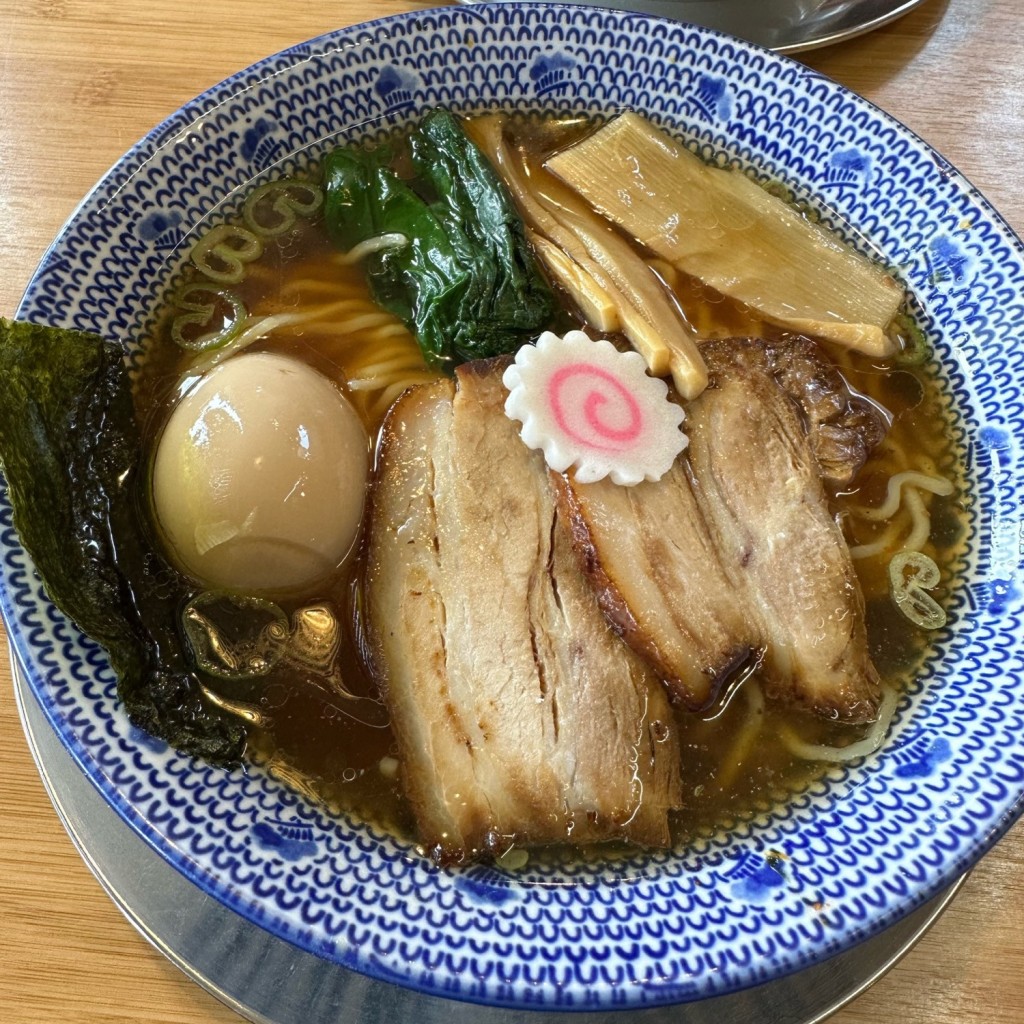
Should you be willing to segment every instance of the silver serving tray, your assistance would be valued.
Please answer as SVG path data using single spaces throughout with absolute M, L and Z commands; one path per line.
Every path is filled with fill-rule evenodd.
M 793 53 L 835 44 L 878 29 L 901 17 L 920 4 L 924 0 L 555 0 L 604 8 L 633 11 L 695 24 L 727 33 L 782 53 Z M 491 2 L 491 0 L 459 0 L 463 3 Z
M 12 653 L 15 698 L 27 740 L 48 795 L 78 852 L 111 898 L 137 930 L 184 973 L 245 1018 L 258 1024 L 383 1024 L 412 1020 L 420 1024 L 522 1024 L 527 1015 L 531 1024 L 744 1024 L 768 1020 L 775 1024 L 817 1024 L 856 997 L 892 968 L 940 916 L 963 882 L 963 878 L 888 930 L 826 961 L 780 979 L 736 993 L 692 1003 L 644 1010 L 564 1013 L 547 1011 L 529 1013 L 437 998 L 365 977 L 303 951 L 244 919 L 204 893 L 152 850 L 110 807 L 73 760 L 45 718 Z

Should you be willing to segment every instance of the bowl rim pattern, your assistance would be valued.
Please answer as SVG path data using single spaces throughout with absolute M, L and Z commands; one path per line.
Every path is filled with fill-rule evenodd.
M 113 677 L 103 654 L 49 605 L 13 532 L 5 488 L 0 487 L 0 607 L 20 666 L 47 718 L 86 775 L 137 834 L 202 890 L 274 934 L 346 967 L 435 995 L 502 1006 L 588 1010 L 660 1005 L 735 991 L 799 969 L 865 939 L 928 900 L 976 861 L 1008 828 L 1024 808 L 1024 721 L 1013 705 L 1024 684 L 1021 519 L 1024 351 L 1007 346 L 1024 322 L 1024 247 L 982 196 L 923 141 L 875 106 L 793 61 L 712 31 L 641 15 L 572 6 L 498 3 L 407 13 L 331 32 L 254 63 L 183 106 L 131 148 L 82 201 L 42 259 L 16 315 L 129 339 L 140 336 L 190 240 L 210 219 L 232 209 L 244 187 L 298 166 L 330 136 L 384 131 L 441 102 L 467 111 L 499 100 L 526 110 L 546 104 L 598 114 L 633 105 L 685 138 L 694 150 L 776 178 L 823 214 L 824 223 L 884 260 L 910 287 L 951 396 L 951 416 L 976 502 L 950 624 L 902 705 L 890 742 L 862 764 L 834 770 L 782 808 L 678 854 L 638 855 L 612 867 L 585 865 L 512 878 L 490 867 L 445 873 L 430 869 L 409 846 L 364 825 L 329 816 L 250 770 L 227 774 L 187 761 L 132 730 L 117 716 Z

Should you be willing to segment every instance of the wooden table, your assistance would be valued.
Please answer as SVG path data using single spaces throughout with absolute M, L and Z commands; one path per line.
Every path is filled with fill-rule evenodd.
M 85 192 L 133 142 L 192 96 L 259 58 L 327 30 L 421 6 L 399 0 L 307 0 L 293 5 L 181 0 L 0 0 L 0 313 L 10 315 L 44 250 Z M 9 1024 L 62 1020 L 82 1024 L 146 1020 L 155 1024 L 228 1024 L 238 1017 L 182 975 L 131 928 L 86 869 L 54 815 L 31 760 L 15 713 L 5 638 L 0 634 L 0 1017 Z M 1019 0 L 930 0 L 894 25 L 842 45 L 802 55 L 807 63 L 871 99 L 929 141 L 980 188 L 1018 231 L 1024 231 L 1021 162 L 1024 158 L 1024 37 Z M 943 919 L 887 977 L 833 1018 L 834 1024 L 1014 1024 L 1024 1019 L 1024 824 L 1017 825 L 979 865 Z

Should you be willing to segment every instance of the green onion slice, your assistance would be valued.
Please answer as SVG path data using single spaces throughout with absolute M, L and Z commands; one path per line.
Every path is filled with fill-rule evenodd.
M 894 320 L 893 327 L 898 333 L 901 340 L 901 345 L 895 356 L 895 361 L 899 364 L 905 366 L 915 366 L 924 364 L 930 358 L 931 350 L 923 330 L 911 316 L 901 312 Z
M 894 555 L 889 564 L 888 571 L 891 596 L 898 609 L 909 621 L 923 629 L 935 630 L 945 625 L 947 619 L 944 609 L 926 592 L 940 583 L 940 571 L 932 559 L 918 551 L 903 551 Z
M 242 217 L 248 228 L 256 235 L 264 239 L 277 237 L 291 230 L 299 217 L 310 217 L 320 209 L 324 201 L 324 194 L 319 187 L 311 183 L 294 179 L 285 178 L 280 180 L 264 184 L 251 193 L 243 206 Z
M 231 285 L 240 283 L 244 278 L 246 270 L 245 265 L 259 258 L 264 252 L 263 242 L 256 234 L 244 227 L 224 224 L 212 228 L 193 246 L 190 256 L 192 262 L 203 275 L 216 283 Z
M 189 351 L 200 352 L 219 348 L 227 344 L 242 331 L 247 315 L 247 310 L 241 300 L 229 290 L 217 289 L 202 283 L 193 283 L 186 286 L 179 291 L 173 303 L 174 308 L 182 311 L 172 320 L 171 331 L 172 340 L 180 347 Z M 221 321 L 217 326 L 218 315 Z

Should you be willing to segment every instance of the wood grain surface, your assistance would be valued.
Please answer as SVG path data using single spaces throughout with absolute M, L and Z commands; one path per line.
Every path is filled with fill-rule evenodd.
M 45 249 L 85 193 L 134 141 L 196 94 L 257 59 L 324 31 L 420 6 L 397 0 L 283 0 L 267 5 L 226 0 L 17 0 L 0 0 L 0 314 L 10 316 Z M 80 860 L 48 802 L 16 718 L 5 639 L 0 635 L 0 1015 L 5 1024 L 144 1022 L 155 1024 L 228 1024 L 240 1019 L 179 972 L 128 925 Z M 1024 229 L 1021 162 L 1024 157 L 1024 7 L 1019 0 L 929 0 L 897 23 L 864 37 L 798 58 L 877 103 L 932 144 L 984 193 L 1017 231 Z M 983 859 L 943 918 L 889 975 L 835 1016 L 832 1024 L 1018 1024 L 1024 1020 L 1024 825 L 1018 825 Z

